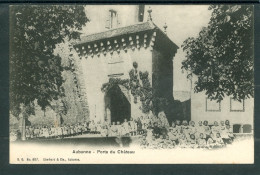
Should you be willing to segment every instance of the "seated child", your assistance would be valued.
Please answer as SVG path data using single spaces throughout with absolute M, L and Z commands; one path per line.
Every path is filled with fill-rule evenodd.
M 190 138 L 188 142 L 188 147 L 193 148 L 197 148 L 198 146 L 196 142 L 195 136 L 196 135 L 192 134 L 191 133 Z
M 180 136 L 178 140 L 179 142 L 179 147 L 182 148 L 186 148 L 187 146 L 187 139 L 185 135 L 186 134 L 180 134 Z
M 214 137 L 212 133 L 209 138 L 207 140 L 207 148 L 212 149 L 215 145 L 215 140 L 213 139 Z
M 223 147 L 224 145 L 223 139 L 221 137 L 220 133 L 217 133 L 216 136 L 216 145 L 215 143 L 216 146 L 214 147 Z
M 162 149 L 164 144 L 164 140 L 163 135 L 160 135 L 158 139 L 157 140 L 158 145 L 157 143 L 157 145 L 158 149 Z
M 205 148 L 207 144 L 206 139 L 205 141 L 204 134 L 202 133 L 200 133 L 200 137 L 197 141 L 198 145 L 198 148 Z
M 224 131 L 223 130 L 221 135 L 222 135 L 223 142 L 226 144 L 231 144 L 233 141 L 234 137 L 233 133 L 230 128 L 230 125 L 226 125 L 226 127 Z
M 175 126 L 175 124 L 173 124 L 172 127 L 169 128 L 169 132 L 168 133 L 169 139 L 175 143 L 176 145 L 178 142 L 178 132 Z
M 149 143 L 148 148 L 152 149 L 156 149 L 158 144 L 157 141 L 157 140 L 153 134 L 152 139 L 150 142 L 147 143 Z
M 146 135 L 144 134 L 142 137 L 142 139 L 140 145 L 142 149 L 147 148 L 149 144 L 146 139 Z
M 164 141 L 165 145 L 164 148 L 166 146 L 167 149 L 171 149 L 175 147 L 175 142 L 171 140 L 170 140 L 168 135 L 166 135 L 166 137 Z
M 106 125 L 104 126 L 102 126 L 101 133 L 102 138 L 103 137 L 107 137 L 108 135 L 108 130 Z

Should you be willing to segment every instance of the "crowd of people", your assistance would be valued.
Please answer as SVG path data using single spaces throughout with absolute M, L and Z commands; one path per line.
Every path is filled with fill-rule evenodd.
M 234 136 L 229 120 L 219 122 L 215 121 L 213 125 L 210 127 L 208 121 L 203 121 L 205 122 L 199 121 L 196 126 L 195 121 L 191 121 L 183 120 L 182 123 L 179 119 L 171 123 L 173 124 L 168 128 L 160 127 L 156 121 L 153 126 L 149 126 L 146 131 L 143 135 L 140 141 L 140 145 L 142 148 L 161 149 L 169 149 L 177 147 L 182 148 L 205 148 L 210 149 L 215 148 L 219 148 L 232 143 L 234 139 Z
M 121 124 L 119 121 L 110 123 L 111 122 L 96 122 L 93 120 L 89 122 L 83 122 L 72 125 L 73 124 L 65 124 L 58 126 L 26 126 L 25 134 L 26 140 L 44 138 L 60 138 L 71 137 L 85 134 L 102 137 L 124 137 L 135 136 L 137 137 L 142 148 L 161 149 L 167 148 L 167 149 L 176 147 L 185 148 L 210 148 L 222 147 L 227 144 L 232 144 L 234 137 L 230 123 L 228 120 L 219 122 L 215 121 L 213 125 L 209 125 L 208 121 L 199 121 L 197 124 L 193 121 L 182 120 L 184 121 L 176 120 L 170 126 L 164 115 L 158 115 L 158 117 L 141 117 L 134 120 L 132 117 L 128 122 L 126 118 Z

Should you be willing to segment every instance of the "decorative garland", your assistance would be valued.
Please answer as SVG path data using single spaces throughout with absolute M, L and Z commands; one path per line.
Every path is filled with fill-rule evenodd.
M 111 88 L 116 85 L 121 85 L 125 87 L 130 91 L 134 98 L 134 103 L 137 103 L 139 97 L 142 104 L 141 108 L 142 112 L 147 113 L 153 110 L 152 105 L 153 96 L 152 95 L 152 89 L 151 84 L 149 80 L 149 74 L 147 71 L 143 72 L 139 71 L 139 78 L 138 76 L 138 72 L 137 67 L 138 69 L 138 64 L 135 62 L 133 62 L 133 69 L 130 70 L 129 75 L 130 79 L 110 78 L 108 83 L 104 83 L 102 86 L 101 90 L 102 92 L 106 92 Z

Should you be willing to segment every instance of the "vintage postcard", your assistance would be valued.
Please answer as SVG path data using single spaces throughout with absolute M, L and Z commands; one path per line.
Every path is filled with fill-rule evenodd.
M 250 5 L 107 5 L 23 5 L 10 5 L 10 153 L 10 164 L 17 164 L 165 164 L 227 164 L 254 164 L 254 17 L 254 6 Z

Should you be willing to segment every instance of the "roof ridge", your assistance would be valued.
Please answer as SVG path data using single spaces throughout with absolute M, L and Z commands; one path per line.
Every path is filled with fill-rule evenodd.
M 113 31 L 118 30 L 125 28 L 126 28 L 139 25 L 143 25 L 147 23 L 148 24 L 152 25 L 152 27 L 157 28 L 159 27 L 152 22 L 148 21 L 146 22 L 140 22 L 135 24 L 119 27 L 115 28 L 100 32 L 89 34 L 88 34 L 82 37 L 87 37 L 93 35 L 100 34 Z

